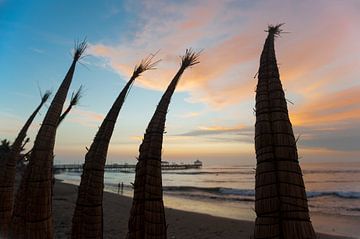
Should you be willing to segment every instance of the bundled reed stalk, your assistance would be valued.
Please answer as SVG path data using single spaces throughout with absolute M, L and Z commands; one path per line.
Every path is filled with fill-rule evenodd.
M 63 122 L 66 117 L 70 112 L 72 108 L 78 104 L 82 96 L 82 87 L 81 85 L 76 93 L 73 92 L 71 98 L 70 104 L 69 105 L 66 109 L 61 115 L 59 120 L 58 123 L 57 127 L 61 126 L 60 125 L 62 121 Z M 20 159 L 25 161 L 26 159 L 30 158 L 31 153 L 33 149 L 31 149 L 23 155 L 22 156 Z
M 135 68 L 132 76 L 118 96 L 102 123 L 85 157 L 85 161 L 75 209 L 72 222 L 72 238 L 76 239 L 83 238 L 103 238 L 103 208 L 102 206 L 104 181 L 104 171 L 109 143 L 120 111 L 130 89 L 135 80 L 141 73 L 154 68 L 158 61 L 152 62 L 154 55 L 151 55 L 140 62 Z
M 82 84 L 77 91 L 78 92 L 73 92 L 71 98 L 69 106 L 66 109 L 61 115 L 59 120 L 58 125 L 60 125 L 69 113 L 71 111 L 72 107 L 76 106 L 79 102 L 82 96 L 82 88 L 83 90 Z
M 39 239 L 46 238 L 53 238 L 52 200 L 52 182 L 53 152 L 55 141 L 56 131 L 61 113 L 69 88 L 71 84 L 76 64 L 83 54 L 87 47 L 87 43 L 84 41 L 76 44 L 72 63 L 50 106 L 43 121 L 35 140 L 33 149 L 30 156 L 29 163 L 25 171 L 16 196 L 11 228 L 11 238 L 21 239 L 22 238 L 35 238 Z
M 161 156 L 163 136 L 165 126 L 166 116 L 169 104 L 178 82 L 185 69 L 198 63 L 199 54 L 189 49 L 188 49 L 182 58 L 181 67 L 173 79 L 162 97 L 150 122 L 146 130 L 142 144 L 140 144 L 138 162 L 136 166 L 136 171 L 134 187 L 134 196 L 128 224 L 128 230 L 127 239 L 166 239 L 166 224 L 163 201 L 162 188 L 161 161 Z
M 14 190 L 16 170 L 16 165 L 20 157 L 20 153 L 23 147 L 27 141 L 23 142 L 26 137 L 28 129 L 39 111 L 48 99 L 52 92 L 48 91 L 42 96 L 40 103 L 33 112 L 28 119 L 20 131 L 10 148 L 10 152 L 6 156 L 5 160 L 2 160 L 0 168 L 0 238 L 6 238 L 8 234 L 9 225 L 10 225 L 13 206 L 14 196 Z
M 254 238 L 276 238 L 285 239 L 316 238 L 315 233 L 310 220 L 306 194 L 301 169 L 299 164 L 296 143 L 293 132 L 291 123 L 288 115 L 287 104 L 281 82 L 276 60 L 274 46 L 274 40 L 281 32 L 280 25 L 268 27 L 268 35 L 261 55 L 256 94 L 256 110 L 255 143 L 257 163 L 256 172 L 256 180 L 255 209 L 257 216 L 255 224 Z

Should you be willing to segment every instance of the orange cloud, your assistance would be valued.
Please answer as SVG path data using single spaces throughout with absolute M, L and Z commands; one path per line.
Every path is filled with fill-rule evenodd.
M 135 37 L 128 41 L 121 41 L 114 45 L 93 44 L 92 51 L 94 55 L 105 58 L 105 62 L 118 73 L 126 76 L 130 74 L 134 65 L 147 54 L 161 49 L 158 57 L 163 60 L 155 71 L 147 72 L 135 83 L 142 87 L 155 90 L 164 90 L 179 67 L 179 56 L 190 46 L 203 50 L 200 60 L 200 64 L 186 71 L 177 89 L 189 92 L 188 102 L 207 104 L 206 111 L 221 112 L 219 118 L 231 117 L 244 119 L 249 126 L 254 114 L 248 102 L 254 102 L 254 91 L 257 81 L 252 78 L 258 69 L 260 55 L 266 35 L 262 30 L 270 23 L 285 22 L 284 30 L 292 32 L 276 39 L 276 52 L 282 81 L 289 98 L 295 101 L 295 106 L 290 108 L 292 121 L 296 128 L 308 130 L 304 136 L 305 140 L 316 140 L 320 130 L 328 132 L 333 130 L 335 135 L 339 127 L 350 127 L 351 123 L 359 119 L 360 112 L 358 96 L 360 92 L 358 81 L 360 65 L 360 46 L 356 40 L 360 38 L 357 24 L 360 20 L 359 12 L 360 7 L 357 1 L 349 1 L 345 4 L 335 1 L 282 1 L 278 0 L 270 1 L 204 1 L 198 0 L 190 4 L 160 1 L 142 2 L 137 9 L 142 27 L 136 30 Z M 225 127 L 212 130 L 203 128 L 191 131 L 187 136 L 204 134 L 231 131 Z M 238 107 L 238 112 L 223 114 L 228 106 Z M 248 137 L 253 130 L 247 130 Z M 242 116 L 235 115 L 241 111 Z
M 201 115 L 202 112 L 190 112 L 186 113 L 178 116 L 181 118 L 193 118 L 198 116 Z
M 294 125 L 298 125 L 302 126 L 307 125 L 313 125 L 325 124 L 330 125 L 341 121 L 345 122 L 349 122 L 354 121 L 360 119 L 360 85 L 354 87 L 332 93 L 324 94 L 304 104 L 293 113 L 291 114 L 291 118 Z
M 307 8 L 309 3 L 293 1 L 286 2 L 280 1 L 253 3 L 239 3 L 235 1 L 194 1 L 191 5 L 175 3 L 171 4 L 160 1 L 150 3 L 141 2 L 140 17 L 144 24 L 131 41 L 120 42 L 116 45 L 93 44 L 91 50 L 94 55 L 106 58 L 109 65 L 120 74 L 128 76 L 132 71 L 134 65 L 147 54 L 161 49 L 159 56 L 163 60 L 159 65 L 157 70 L 144 73 L 143 77 L 136 84 L 149 89 L 164 90 L 179 67 L 179 56 L 186 47 L 193 46 L 204 50 L 200 59 L 201 63 L 186 72 L 180 82 L 178 90 L 184 90 L 190 93 L 189 102 L 199 102 L 207 104 L 215 108 L 221 108 L 241 102 L 252 98 L 255 81 L 251 81 L 258 68 L 258 61 L 265 35 L 261 30 L 265 28 L 267 23 L 287 19 L 287 25 L 283 28 L 292 30 L 292 34 L 284 34 L 284 39 L 277 39 L 278 61 L 280 65 L 281 74 L 286 86 L 305 98 L 309 97 L 306 93 L 316 94 L 315 90 L 335 79 L 326 77 L 346 68 L 350 70 L 349 78 L 357 68 L 349 67 L 349 54 L 356 49 L 360 50 L 358 46 L 354 50 L 354 45 L 348 44 L 351 40 L 350 34 L 357 27 L 354 23 L 358 18 L 351 3 L 347 5 L 327 4 L 325 8 L 323 3 L 312 4 L 312 9 Z M 283 16 L 279 18 L 278 14 L 268 10 L 273 8 L 282 8 Z M 344 16 L 343 12 L 349 13 Z M 339 67 L 338 71 L 333 69 Z
M 79 124 L 87 127 L 91 127 L 93 128 L 99 126 L 104 118 L 104 115 L 94 112 L 90 111 L 82 110 L 78 108 L 74 108 L 71 112 L 68 117 L 68 121 L 71 122 Z

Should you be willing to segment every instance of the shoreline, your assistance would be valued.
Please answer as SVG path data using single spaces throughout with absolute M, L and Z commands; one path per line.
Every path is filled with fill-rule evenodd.
M 220 238 L 224 239 L 243 238 L 249 239 L 252 234 L 254 225 L 253 221 L 240 220 L 232 219 L 194 212 L 190 212 L 166 207 L 165 209 L 168 228 L 168 239 L 211 239 Z M 129 215 L 132 199 L 128 197 L 104 191 L 104 238 L 112 239 L 113 238 L 125 238 L 127 231 L 127 222 Z M 77 186 L 56 180 L 54 187 L 54 192 L 53 205 L 55 232 L 56 238 L 69 238 L 71 229 L 71 221 L 77 195 Z M 313 216 L 323 221 L 324 226 L 332 227 L 331 224 L 326 216 L 316 212 Z M 318 233 L 319 239 L 351 238 L 342 236 L 324 234 Z M 332 221 L 333 224 L 338 222 Z

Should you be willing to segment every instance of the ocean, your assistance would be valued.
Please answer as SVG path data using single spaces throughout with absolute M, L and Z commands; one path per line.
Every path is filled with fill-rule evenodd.
M 255 165 L 215 166 L 205 166 L 200 169 L 177 170 L 169 171 L 163 171 L 163 185 L 165 206 L 182 210 L 205 213 L 212 215 L 236 219 L 254 220 L 256 216 L 254 209 L 254 205 Z M 338 215 L 360 217 L 360 163 L 310 163 L 301 165 L 308 197 L 310 212 L 319 212 L 324 214 L 336 216 Z M 132 189 L 131 184 L 134 180 L 135 175 L 133 171 L 122 172 L 105 172 L 105 190 L 114 193 L 121 193 L 126 196 L 132 196 Z M 60 173 L 54 176 L 64 182 L 78 185 L 80 180 L 80 173 L 69 172 Z M 124 184 L 124 190 L 121 192 L 118 187 L 119 182 Z

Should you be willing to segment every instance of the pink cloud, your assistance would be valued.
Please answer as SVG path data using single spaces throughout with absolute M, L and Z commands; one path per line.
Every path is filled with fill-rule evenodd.
M 319 1 L 315 3 L 310 1 L 263 1 L 259 2 L 217 1 L 192 1 L 190 5 L 186 3 L 172 3 L 157 1 L 149 3 L 145 1 L 138 7 L 139 15 L 139 21 L 144 26 L 137 30 L 134 39 L 120 42 L 115 45 L 93 44 L 92 53 L 97 56 L 105 57 L 109 65 L 121 75 L 128 76 L 136 63 L 147 54 L 161 49 L 159 56 L 163 60 L 159 65 L 157 70 L 145 73 L 137 83 L 141 87 L 158 90 L 164 90 L 168 83 L 176 72 L 179 65 L 178 55 L 182 54 L 185 48 L 192 46 L 198 49 L 204 49 L 200 59 L 201 63 L 185 73 L 180 83 L 178 90 L 186 91 L 190 93 L 189 101 L 195 103 L 202 102 L 214 108 L 220 108 L 236 104 L 245 100 L 253 100 L 253 90 L 256 83 L 252 78 L 258 68 L 259 57 L 266 34 L 262 30 L 270 23 L 286 22 L 284 29 L 289 30 L 292 34 L 285 34 L 275 42 L 281 74 L 285 87 L 289 89 L 296 94 L 301 95 L 304 102 L 317 95 L 320 87 L 326 86 L 327 91 L 332 90 L 326 84 L 339 85 L 343 82 L 333 77 L 348 68 L 347 76 L 349 84 L 354 81 L 353 76 L 359 73 L 353 62 L 360 59 L 354 56 L 353 51 L 360 50 L 360 45 L 353 42 L 354 32 L 357 28 L 355 23 L 360 21 L 356 10 L 360 6 L 354 1 L 350 1 L 346 4 L 341 4 L 336 1 Z
M 69 115 L 68 120 L 70 122 L 76 123 L 82 125 L 86 127 L 91 127 L 93 128 L 99 126 L 104 118 L 104 115 L 94 112 L 90 111 L 82 110 L 78 108 L 74 108 Z
M 342 122 L 355 122 L 360 120 L 360 85 L 354 87 L 334 92 L 328 94 L 324 94 L 315 98 L 311 102 L 307 102 L 299 107 L 291 116 L 293 124 L 302 126 L 317 125 L 324 125 L 328 127 L 332 125 L 337 125 Z

